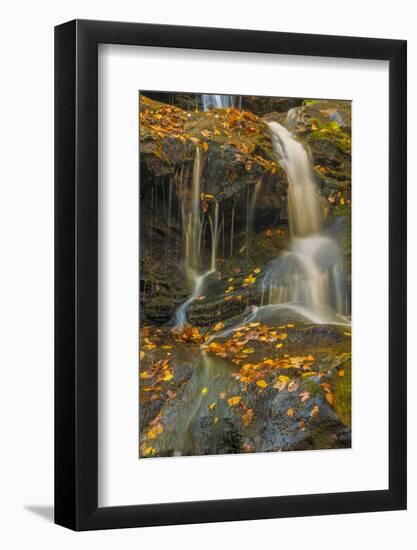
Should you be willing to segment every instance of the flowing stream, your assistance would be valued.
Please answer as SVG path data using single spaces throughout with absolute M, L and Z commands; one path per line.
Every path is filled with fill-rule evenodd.
M 214 217 L 211 213 L 207 214 L 211 243 L 211 252 L 208 266 L 204 266 L 205 258 L 202 249 L 203 234 L 206 228 L 203 222 L 203 213 L 201 209 L 201 198 L 202 152 L 197 146 L 194 161 L 191 193 L 186 189 L 186 196 L 191 195 L 191 199 L 182 201 L 182 220 L 185 245 L 185 269 L 192 291 L 190 296 L 175 312 L 174 325 L 178 328 L 182 327 L 187 321 L 187 309 L 203 291 L 206 278 L 215 273 L 219 235 L 219 208 L 217 200 L 214 206 Z
M 216 95 L 204 94 L 201 96 L 202 100 L 203 110 L 207 111 L 214 108 L 231 108 L 229 107 L 241 108 L 241 96 L 225 95 Z
M 276 122 L 269 122 L 273 150 L 278 161 L 284 169 L 288 178 L 288 213 L 291 241 L 288 251 L 281 254 L 270 264 L 261 283 L 262 295 L 262 305 L 283 305 L 301 314 L 316 323 L 346 323 L 344 305 L 345 290 L 343 283 L 343 265 L 341 252 L 337 242 L 323 232 L 321 200 L 313 178 L 311 163 L 306 149 L 285 127 Z

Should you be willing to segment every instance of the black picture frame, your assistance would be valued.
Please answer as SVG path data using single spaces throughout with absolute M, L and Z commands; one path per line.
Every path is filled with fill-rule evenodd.
M 74 20 L 55 27 L 55 510 L 55 523 L 76 530 L 86 530 L 317 515 L 406 509 L 406 41 L 382 39 L 296 34 L 247 30 L 187 27 L 98 21 Z M 105 43 L 198 49 L 379 60 L 389 61 L 389 404 L 389 489 L 382 490 L 192 502 L 112 507 L 98 507 L 98 234 L 98 45 Z

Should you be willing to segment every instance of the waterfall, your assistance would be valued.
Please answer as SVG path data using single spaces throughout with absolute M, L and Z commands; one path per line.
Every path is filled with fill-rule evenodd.
M 185 249 L 185 271 L 192 290 L 190 297 L 175 311 L 174 323 L 176 327 L 182 327 L 187 321 L 187 312 L 189 305 L 204 291 L 204 284 L 208 276 L 215 272 L 216 268 L 217 253 L 219 236 L 219 206 L 216 200 L 214 206 L 214 218 L 212 213 L 203 213 L 201 206 L 202 191 L 201 186 L 202 165 L 201 158 L 201 149 L 197 146 L 194 160 L 191 193 L 187 190 L 183 190 L 180 198 L 181 202 L 182 220 Z M 203 236 L 206 226 L 210 228 L 211 246 L 209 266 L 204 270 L 204 251 Z M 203 223 L 203 216 L 208 216 L 208 224 Z
M 233 107 L 241 109 L 241 105 L 242 101 L 241 96 L 225 95 L 212 95 L 202 94 L 201 99 L 204 112 L 214 108 L 228 108 Z
M 301 143 L 295 139 L 289 131 L 277 122 L 269 122 L 273 150 L 277 160 L 285 170 L 288 178 L 288 213 L 291 239 L 289 250 L 283 253 L 272 262 L 266 272 L 261 284 L 262 304 L 285 306 L 316 322 L 326 323 L 346 321 L 344 307 L 343 268 L 342 256 L 337 242 L 322 232 L 322 216 L 319 195 L 315 184 L 307 151 Z

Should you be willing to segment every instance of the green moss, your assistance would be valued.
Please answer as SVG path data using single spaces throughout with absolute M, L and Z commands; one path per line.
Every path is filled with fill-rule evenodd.
M 346 426 L 351 427 L 351 362 L 350 359 L 343 364 L 343 376 L 340 376 L 336 370 L 334 374 L 334 401 L 333 405 L 334 409 L 342 421 Z

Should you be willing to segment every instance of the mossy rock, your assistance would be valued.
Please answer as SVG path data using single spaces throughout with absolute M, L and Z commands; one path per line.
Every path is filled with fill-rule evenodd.
M 351 375 L 351 361 L 349 360 L 337 368 L 333 378 L 334 382 L 334 398 L 333 407 L 340 419 L 347 427 L 351 428 L 351 402 L 352 398 L 351 393 L 351 386 L 352 382 Z M 343 376 L 339 375 L 343 372 Z

